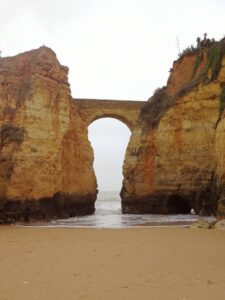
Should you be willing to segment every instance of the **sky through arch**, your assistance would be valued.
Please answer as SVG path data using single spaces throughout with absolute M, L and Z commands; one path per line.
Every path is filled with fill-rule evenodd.
M 88 130 L 88 136 L 94 151 L 94 168 L 97 179 L 99 191 L 120 191 L 122 184 L 123 177 L 122 172 L 122 167 L 125 155 L 126 148 L 128 144 L 131 133 L 127 125 L 116 119 L 110 118 L 102 118 L 98 119 L 89 125 Z

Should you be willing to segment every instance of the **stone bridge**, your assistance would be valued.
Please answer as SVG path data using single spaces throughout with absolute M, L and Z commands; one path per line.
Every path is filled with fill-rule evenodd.
M 86 122 L 87 126 L 88 126 L 94 121 L 101 118 L 111 117 L 119 120 L 126 124 L 132 132 L 137 123 L 141 109 L 145 105 L 146 101 L 137 101 L 115 100 L 108 100 L 86 99 L 73 99 L 77 106 L 82 119 Z

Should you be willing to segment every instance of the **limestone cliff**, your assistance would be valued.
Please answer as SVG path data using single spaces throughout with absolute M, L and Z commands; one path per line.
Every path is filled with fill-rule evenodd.
M 142 109 L 137 126 L 138 115 L 143 103 L 137 108 L 135 103 L 135 121 L 128 119 L 127 115 L 119 115 L 114 111 L 113 116 L 125 120 L 133 131 L 127 150 L 124 165 L 124 181 L 121 193 L 123 213 L 187 213 L 193 207 L 197 213 L 208 214 L 216 214 L 218 199 L 225 197 L 225 39 L 217 42 L 207 40 L 205 44 L 184 53 L 174 64 L 166 87 L 158 89 Z M 20 220 L 46 219 L 72 216 L 93 213 L 97 190 L 96 178 L 93 169 L 93 151 L 88 140 L 87 127 L 89 123 L 83 119 L 78 101 L 72 99 L 67 77 L 68 69 L 59 63 L 54 52 L 50 48 L 43 47 L 8 58 L 0 58 L 0 223 L 13 222 Z M 224 216 L 225 209 L 224 200 L 219 203 Z M 108 110 L 107 112 L 101 112 L 101 116 L 112 116 Z
M 94 212 L 94 202 L 96 198 L 96 181 L 92 166 L 93 162 L 93 152 L 87 137 L 87 129 L 79 115 L 74 100 L 72 100 L 67 77 L 68 69 L 59 63 L 54 52 L 46 47 L 20 54 L 14 57 L 0 58 L 0 222 L 12 222 L 17 220 L 44 219 L 55 217 L 65 217 Z
M 219 198 L 225 196 L 225 117 L 224 113 L 225 91 L 225 39 L 218 42 L 208 41 L 205 46 L 190 51 L 175 61 L 166 87 L 158 89 L 141 112 L 139 123 L 132 135 L 127 151 L 124 166 L 124 177 L 123 188 L 121 192 L 123 213 L 181 213 L 189 212 L 192 207 L 197 213 L 208 214 L 215 214 L 217 209 L 217 202 Z

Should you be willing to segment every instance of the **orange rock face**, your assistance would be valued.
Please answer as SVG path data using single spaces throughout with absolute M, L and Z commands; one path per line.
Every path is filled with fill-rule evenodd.
M 78 107 L 79 103 L 72 99 L 67 77 L 68 69 L 59 63 L 54 52 L 50 48 L 44 47 L 8 58 L 0 58 L 0 223 L 13 222 L 20 220 L 45 219 L 74 216 L 93 213 L 97 190 L 96 178 L 93 169 L 93 151 L 88 140 L 87 124 Z M 216 214 L 218 199 L 225 197 L 225 41 L 222 40 L 188 55 L 185 55 L 175 62 L 166 87 L 157 91 L 141 110 L 139 121 L 136 126 L 137 110 L 135 114 L 135 123 L 128 122 L 133 130 L 127 150 L 123 170 L 125 176 L 121 193 L 123 213 L 188 213 L 192 207 L 197 213 L 208 214 Z M 220 212 L 220 218 L 223 218 L 224 212 Z
M 128 213 L 188 213 L 192 207 L 197 213 L 208 214 L 216 214 L 217 208 L 217 202 L 220 197 L 224 197 L 225 189 L 225 121 L 224 112 L 221 116 L 221 96 L 225 82 L 225 66 L 224 41 L 221 46 L 217 44 L 215 49 L 204 49 L 201 60 L 196 67 L 197 54 L 185 56 L 174 63 L 173 70 L 168 81 L 167 87 L 156 93 L 143 110 L 140 118 L 139 125 L 134 132 L 131 138 L 126 155 L 124 166 L 124 179 L 123 188 L 121 193 L 123 201 L 123 212 Z M 218 59 L 212 60 L 212 52 L 220 49 Z
M 94 203 L 96 196 L 96 179 L 92 168 L 93 160 L 93 152 L 87 137 L 87 129 L 80 117 L 71 96 L 67 77 L 68 69 L 59 63 L 54 52 L 46 47 L 24 53 L 13 57 L 0 59 L 0 184 L 0 221 L 5 222 L 11 222 L 16 220 L 34 218 L 41 219 L 51 217 L 66 217 L 71 215 L 92 213 L 94 209 Z

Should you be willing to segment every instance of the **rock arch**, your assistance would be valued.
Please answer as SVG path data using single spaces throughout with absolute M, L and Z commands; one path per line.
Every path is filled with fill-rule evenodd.
M 13 57 L 0 58 L 0 152 L 1 156 L 0 169 L 0 223 L 8 223 L 38 219 L 65 218 L 77 215 L 93 214 L 95 208 L 94 205 L 97 193 L 96 179 L 93 168 L 93 152 L 88 137 L 88 125 L 96 119 L 107 117 L 112 117 L 123 122 L 133 131 L 139 119 L 140 112 L 147 101 L 124 101 L 106 100 L 72 99 L 68 79 L 68 68 L 60 64 L 54 52 L 45 46 L 41 48 L 19 54 Z
M 101 111 L 99 114 L 94 115 L 87 120 L 87 124 L 88 126 L 92 124 L 94 122 L 100 119 L 108 118 L 112 118 L 117 120 L 121 122 L 127 126 L 130 130 L 131 132 L 133 128 L 133 125 L 131 121 L 130 123 L 130 120 L 118 114 L 108 113 L 104 113 L 104 116 Z

